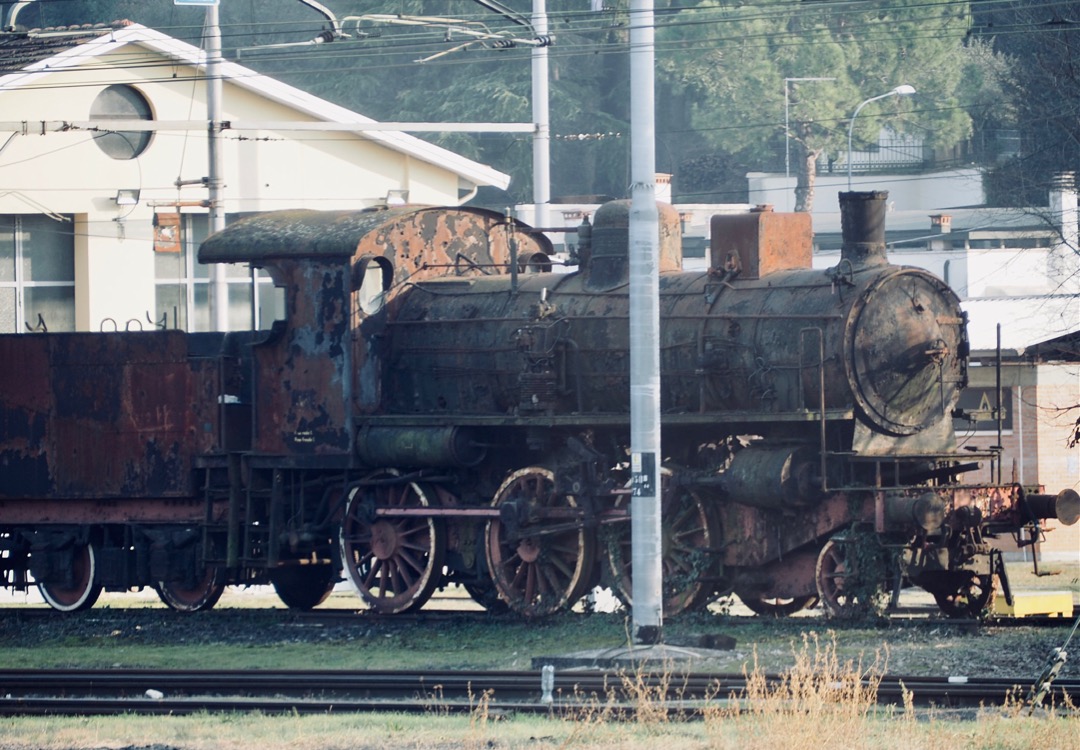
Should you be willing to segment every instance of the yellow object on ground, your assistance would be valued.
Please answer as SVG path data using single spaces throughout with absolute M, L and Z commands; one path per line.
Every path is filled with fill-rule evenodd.
M 1070 591 L 1026 591 L 1028 592 L 1013 592 L 1013 605 L 1009 607 L 1004 596 L 999 594 L 993 602 L 993 611 L 996 615 L 1013 617 L 1038 616 L 1050 616 L 1071 617 L 1073 613 L 1073 597 Z

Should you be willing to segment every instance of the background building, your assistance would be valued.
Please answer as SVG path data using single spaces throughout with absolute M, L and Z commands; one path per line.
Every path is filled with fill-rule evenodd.
M 7 132 L 0 128 L 0 332 L 42 329 L 53 331 L 120 329 L 158 325 L 205 331 L 209 325 L 207 268 L 196 263 L 194 253 L 208 226 L 204 178 L 208 175 L 205 55 L 200 49 L 136 24 L 0 33 L 0 117 Z M 225 213 L 228 217 L 281 208 L 360 209 L 395 200 L 444 205 L 462 203 L 480 186 L 507 187 L 509 176 L 408 135 L 392 131 L 327 130 L 303 131 L 267 128 L 223 131 Z M 223 121 L 238 123 L 364 123 L 372 120 L 243 67 L 223 62 Z M 277 302 L 270 280 L 241 267 L 229 268 L 230 327 L 246 329 L 276 315 Z M 161 127 L 154 131 L 50 130 L 58 122 L 100 122 L 112 119 L 147 120 Z

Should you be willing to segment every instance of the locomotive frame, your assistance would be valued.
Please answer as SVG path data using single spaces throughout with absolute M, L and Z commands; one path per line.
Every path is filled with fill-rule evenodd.
M 629 604 L 632 574 L 629 555 L 627 203 L 614 201 L 579 229 L 578 271 L 552 274 L 551 245 L 541 232 L 484 209 L 413 207 L 357 212 L 280 211 L 240 221 L 202 244 L 202 262 L 246 262 L 266 269 L 285 293 L 288 318 L 259 333 L 191 334 L 177 332 L 0 335 L 0 527 L 0 583 L 18 590 L 36 584 L 54 609 L 73 612 L 92 606 L 100 591 L 154 587 L 168 606 L 184 612 L 212 608 L 226 585 L 271 583 L 289 608 L 308 609 L 322 602 L 342 575 L 374 611 L 392 614 L 417 610 L 439 587 L 456 582 L 483 606 L 537 617 L 570 608 L 595 585 L 607 585 Z M 713 219 L 709 271 L 681 272 L 677 214 L 660 210 L 664 613 L 675 615 L 734 592 L 755 612 L 781 616 L 821 602 L 833 615 L 861 611 L 908 584 L 924 587 L 950 617 L 985 612 L 998 586 L 1011 598 L 996 536 L 1039 539 L 1044 518 L 1076 523 L 1080 498 L 1072 489 L 1051 496 L 1011 483 L 966 478 L 998 454 L 957 452 L 950 413 L 968 374 L 965 320 L 952 290 L 925 271 L 888 265 L 884 251 L 884 193 L 843 193 L 844 249 L 840 265 L 822 272 L 810 268 L 810 217 L 761 211 Z

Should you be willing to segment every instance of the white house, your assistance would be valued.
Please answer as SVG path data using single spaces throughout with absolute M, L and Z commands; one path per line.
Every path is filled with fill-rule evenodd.
M 191 330 L 207 329 L 207 269 L 194 262 L 194 250 L 208 226 L 204 178 L 208 175 L 205 53 L 200 49 L 143 26 L 124 22 L 108 26 L 0 32 L 0 332 L 42 327 L 52 331 L 145 327 L 162 322 Z M 365 130 L 223 130 L 222 138 L 225 215 L 298 207 L 333 209 L 371 207 L 396 194 L 415 203 L 459 205 L 481 186 L 508 187 L 509 176 L 400 132 Z M 370 119 L 236 64 L 223 62 L 222 121 L 237 123 L 371 123 Z M 246 328 L 277 304 L 269 283 L 242 267 L 229 269 L 230 326 Z M 161 129 L 117 132 L 76 127 L 56 132 L 57 123 L 99 122 L 111 119 L 155 121 Z

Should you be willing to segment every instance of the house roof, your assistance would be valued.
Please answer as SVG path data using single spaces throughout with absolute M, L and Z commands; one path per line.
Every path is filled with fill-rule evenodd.
M 998 208 L 947 209 L 939 211 L 905 211 L 889 212 L 886 216 L 885 242 L 891 248 L 907 245 L 925 245 L 930 239 L 952 239 L 959 242 L 969 239 L 978 239 L 994 236 L 1013 236 L 1020 235 L 1043 236 L 1052 234 L 1057 230 L 1040 217 L 1037 209 Z M 839 248 L 842 242 L 839 213 L 814 214 L 815 239 L 820 247 Z M 952 219 L 951 231 L 943 234 L 931 228 L 931 214 L 948 214 Z
M 0 33 L 0 90 L 25 87 L 58 70 L 75 69 L 127 45 L 136 45 L 174 61 L 191 66 L 206 65 L 206 52 L 192 45 L 136 23 L 121 21 L 113 24 Z M 226 81 L 322 121 L 333 122 L 376 122 L 371 119 L 236 63 L 225 61 L 221 63 L 221 72 Z M 511 181 L 508 175 L 401 131 L 354 131 L 357 135 L 414 158 L 440 166 L 475 184 L 506 188 Z
M 1022 354 L 1046 344 L 1080 332 L 1080 297 L 1073 295 L 1035 296 L 971 298 L 962 302 L 962 308 L 969 314 L 968 333 L 972 351 L 993 351 L 997 344 L 997 324 L 1001 325 L 1001 348 Z

